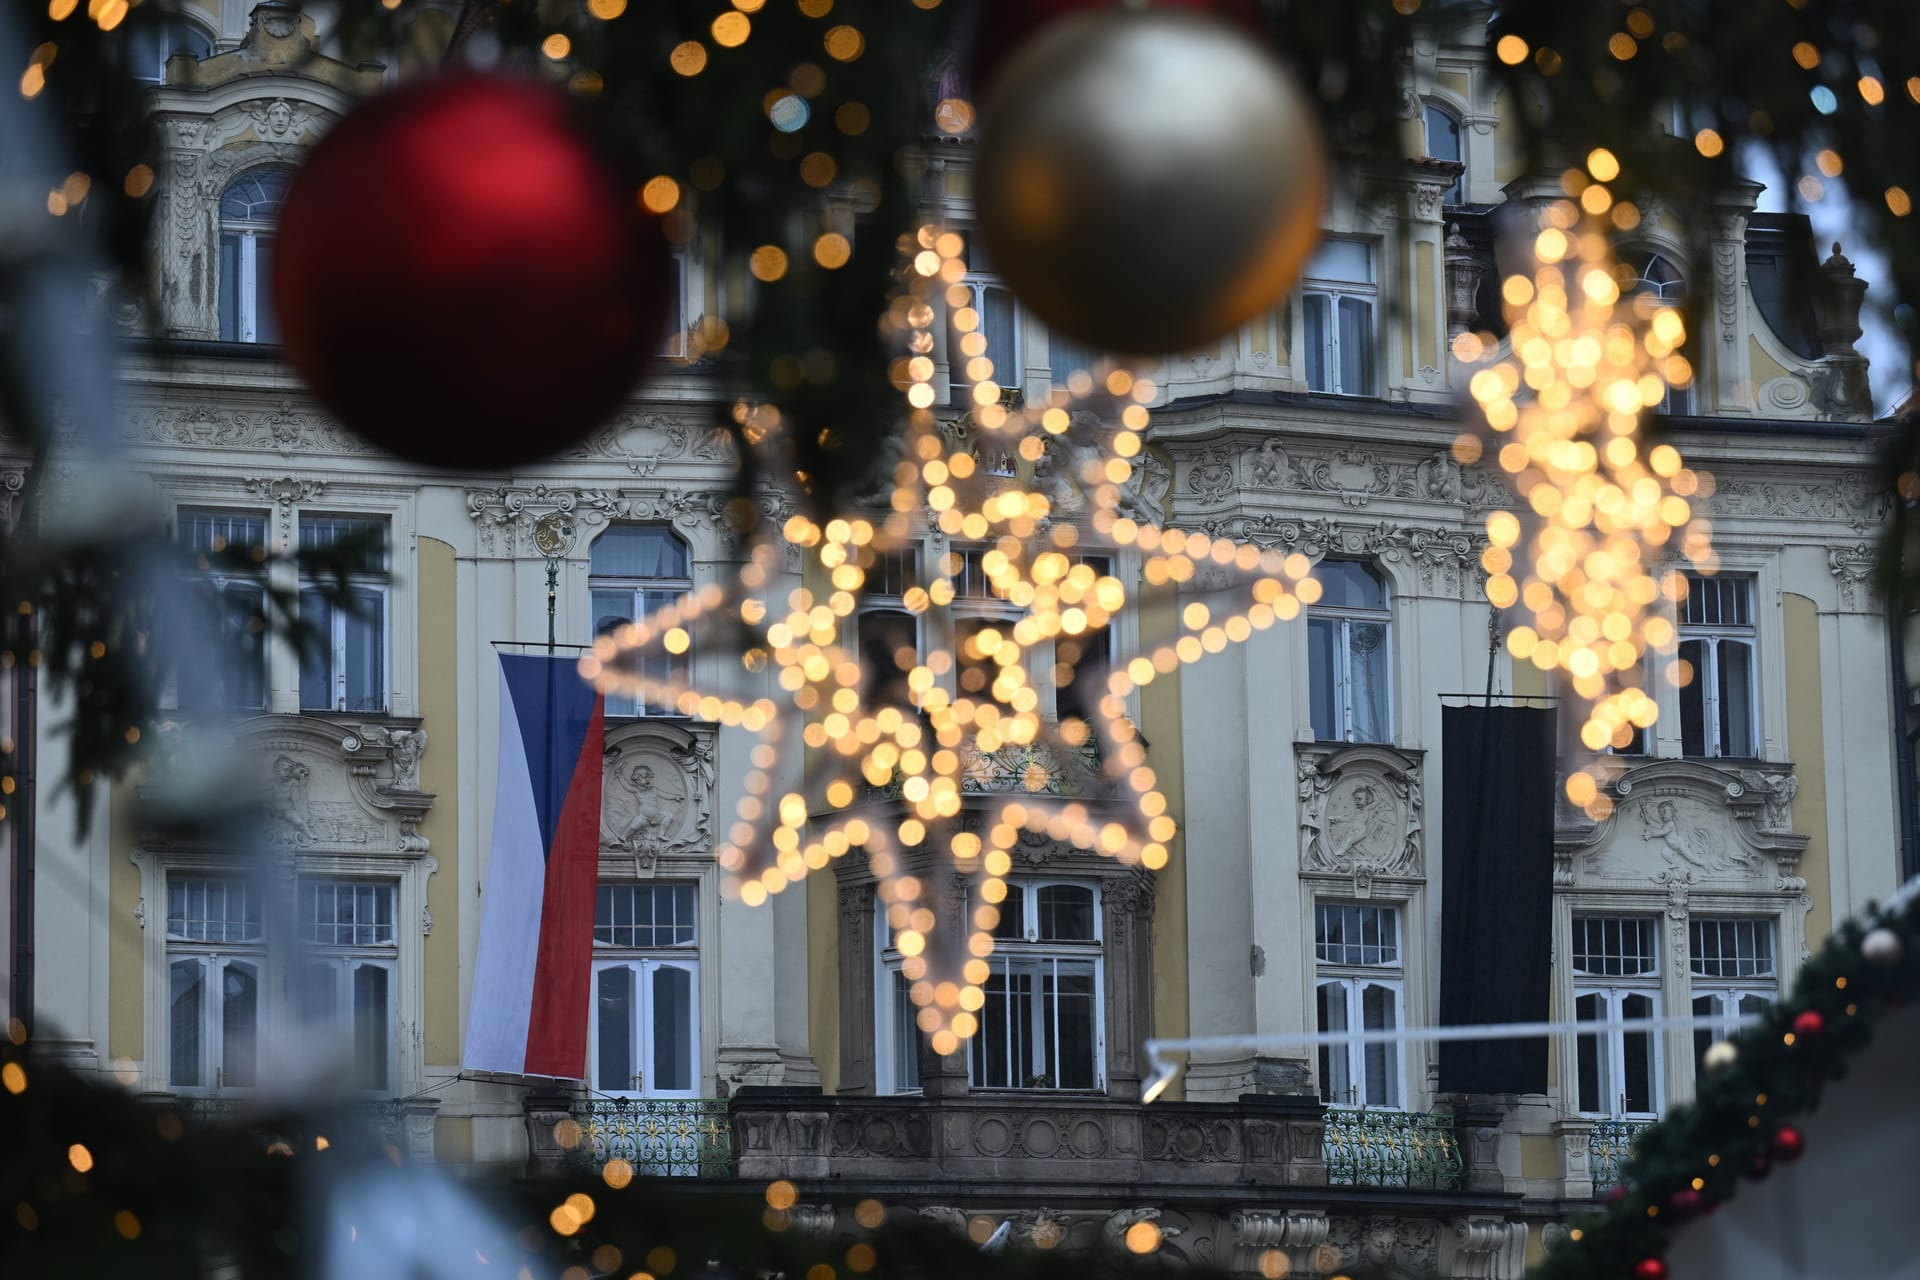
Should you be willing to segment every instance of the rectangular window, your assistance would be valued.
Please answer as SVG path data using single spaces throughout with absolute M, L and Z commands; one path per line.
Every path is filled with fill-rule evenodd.
M 1319 1046 L 1318 1058 L 1321 1100 L 1331 1105 L 1397 1107 L 1403 1106 L 1403 1074 L 1399 1045 L 1365 1042 L 1358 1033 L 1392 1031 L 1400 1025 L 1404 980 L 1398 936 L 1398 911 L 1391 906 L 1318 901 L 1315 905 L 1316 1015 L 1319 1032 L 1353 1037 L 1343 1043 Z
M 918 559 L 913 549 L 879 553 L 866 570 L 864 604 L 855 621 L 855 633 L 861 658 L 863 693 L 869 707 L 891 706 L 911 713 L 914 704 L 907 677 L 921 654 L 921 618 L 905 609 L 904 596 L 918 581 Z
M 991 1089 L 1098 1089 L 1104 1087 L 1101 929 L 1098 893 L 1091 884 L 1030 880 L 1010 886 L 992 930 L 999 941 L 991 958 L 979 1031 L 967 1044 L 973 1086 Z M 989 904 L 976 904 L 976 917 Z
M 355 550 L 347 560 L 346 606 L 331 601 L 315 578 L 301 581 L 300 617 L 318 640 L 301 656 L 300 703 L 303 710 L 383 713 L 388 703 L 388 618 L 389 588 L 387 523 L 384 519 L 330 514 L 302 514 L 300 521 L 300 546 L 307 550 L 350 543 Z
M 259 573 L 229 565 L 234 549 L 254 548 L 264 555 L 268 545 L 266 515 L 255 512 L 184 508 L 177 513 L 175 536 L 179 546 L 198 560 L 196 600 L 182 629 L 166 702 L 185 710 L 264 710 L 267 704 L 266 587 Z
M 1754 917 L 1694 917 L 1688 922 L 1692 1010 L 1696 1016 L 1715 1019 L 1715 1026 L 1694 1031 L 1695 1068 L 1710 1045 L 1737 1032 L 1743 1019 L 1760 1014 L 1779 997 L 1772 920 Z
M 167 876 L 166 943 L 169 999 L 167 1060 L 169 1088 L 188 1093 L 251 1088 L 256 1084 L 265 956 L 261 903 L 257 887 L 239 878 L 199 875 Z
M 1012 291 L 992 273 L 974 237 L 969 236 L 966 255 L 969 270 L 961 285 L 969 294 L 967 305 L 950 311 L 951 332 L 948 356 L 954 400 L 970 402 L 971 386 L 986 370 L 969 368 L 971 361 L 983 358 L 991 363 L 991 379 L 1004 388 L 1020 388 L 1024 381 L 1019 314 Z
M 394 1087 L 397 1016 L 395 978 L 398 955 L 395 920 L 397 885 L 390 881 L 302 878 L 296 893 L 296 933 L 304 948 L 299 957 L 298 997 L 301 1018 L 309 1027 L 319 1029 L 348 1057 L 353 1088 L 383 1093 Z
M 689 594 L 692 588 L 690 559 L 686 543 L 666 525 L 621 523 L 610 527 L 591 544 L 588 581 L 593 634 L 596 638 L 617 633 L 630 624 L 644 625 Z M 613 671 L 656 685 L 684 686 L 689 668 L 689 653 L 669 653 L 656 644 L 647 648 L 628 648 L 610 664 Z M 604 711 L 608 717 L 665 716 L 677 713 L 667 701 L 646 702 L 630 693 L 609 692 Z
M 593 1089 L 608 1093 L 655 1097 L 691 1097 L 700 1085 L 697 888 L 690 884 L 601 884 L 596 897 L 590 1062 Z
M 1385 581 L 1371 566 L 1353 561 L 1325 560 L 1314 570 L 1324 593 L 1308 612 L 1309 707 L 1316 741 L 1387 742 L 1391 739 L 1390 629 L 1391 617 Z
M 1378 394 L 1375 369 L 1375 304 L 1377 295 L 1372 254 L 1367 245 L 1351 240 L 1325 240 L 1306 269 L 1302 293 L 1302 341 L 1306 378 L 1310 390 L 1334 394 L 1371 396 Z
M 1655 1018 L 1659 1013 L 1660 918 L 1593 914 L 1575 916 L 1572 923 L 1572 962 L 1576 1021 L 1597 1024 L 1595 1031 L 1577 1036 L 1576 1069 L 1579 1110 L 1584 1114 L 1623 1117 L 1657 1116 L 1661 1103 L 1658 1036 L 1650 1030 L 1629 1030 L 1620 1024 L 1628 1020 Z
M 1688 596 L 1681 602 L 1678 656 L 1692 676 L 1680 690 L 1682 749 L 1685 756 L 1751 758 L 1758 754 L 1756 630 L 1753 577 L 1688 574 Z

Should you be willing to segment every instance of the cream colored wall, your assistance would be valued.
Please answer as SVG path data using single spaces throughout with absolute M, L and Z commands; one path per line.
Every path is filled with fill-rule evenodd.
M 427 883 L 427 902 L 435 923 L 424 943 L 425 989 L 423 1041 L 425 1061 L 431 1068 L 446 1064 L 457 1067 L 461 1055 L 460 928 L 458 893 L 461 856 L 459 841 L 461 801 L 458 770 L 460 709 L 456 674 L 458 649 L 455 552 L 452 545 L 437 538 L 419 537 L 414 565 L 420 651 L 418 709 L 429 737 L 429 749 L 421 758 L 421 786 L 436 797 L 434 807 L 419 826 L 440 866 Z
M 1184 737 L 1180 672 L 1155 680 L 1141 692 L 1142 733 L 1152 745 L 1152 759 L 1160 788 L 1181 830 L 1168 845 L 1168 863 L 1158 874 L 1152 941 L 1153 1013 L 1150 1032 L 1156 1038 L 1180 1038 L 1190 1034 L 1188 882 Z M 1163 634 L 1174 629 L 1174 602 L 1168 601 L 1144 611 L 1139 623 L 1143 634 Z M 1178 1080 L 1166 1090 L 1169 1100 L 1185 1098 L 1185 1081 Z
M 1799 875 L 1809 883 L 1812 904 L 1805 926 L 1807 948 L 1817 950 L 1831 933 L 1835 913 L 1832 901 L 1826 775 L 1826 741 L 1821 719 L 1821 672 L 1819 627 L 1815 601 L 1803 595 L 1787 594 L 1783 600 L 1787 674 L 1787 720 L 1799 790 L 1792 804 L 1796 829 L 1810 836 L 1799 866 Z

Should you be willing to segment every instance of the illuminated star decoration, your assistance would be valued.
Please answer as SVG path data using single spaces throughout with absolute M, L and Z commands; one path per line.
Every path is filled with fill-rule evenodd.
M 1125 703 L 1131 690 L 1296 613 L 1319 595 L 1307 558 L 1159 527 L 1156 513 L 1127 512 L 1123 491 L 1142 448 L 1153 384 L 1120 368 L 1075 375 L 1045 408 L 1011 413 L 1002 402 L 963 276 L 960 237 L 922 229 L 887 320 L 905 350 L 893 369 L 910 406 L 886 517 L 788 521 L 781 532 L 803 558 L 803 583 L 780 603 L 767 599 L 772 553 L 758 548 L 734 600 L 715 588 L 601 641 L 581 669 L 599 685 L 708 717 L 714 711 L 762 733 L 728 839 L 717 849 L 727 888 L 752 905 L 857 847 L 865 850 L 923 1029 L 943 1055 L 976 1032 L 1013 845 L 1022 829 L 1152 870 L 1165 865 L 1176 828 Z M 1187 594 L 1178 638 L 1111 670 L 1089 720 L 1053 721 L 1028 676 L 1033 647 L 1057 642 L 1060 655 L 1107 624 L 1128 602 L 1126 585 L 1091 558 L 1135 545 L 1148 587 Z M 865 659 L 848 639 L 872 573 L 929 526 L 972 546 L 947 553 L 914 581 L 889 584 L 912 615 L 954 602 L 957 578 L 1018 615 L 972 630 L 953 651 L 902 645 L 895 655 Z M 763 698 L 701 691 L 663 673 L 662 658 L 687 652 L 703 625 L 716 643 L 731 630 L 744 673 L 768 672 L 805 721 L 806 784 L 774 795 L 784 727 Z M 933 297 L 944 288 L 972 407 L 964 423 L 942 425 L 934 418 Z M 1018 764 L 1018 791 L 990 794 L 977 831 L 961 823 L 963 796 L 981 791 L 976 771 L 997 755 Z M 902 851 L 935 848 L 955 876 L 912 874 Z M 1075 662 L 1057 660 L 1050 675 L 1057 686 L 1076 679 Z M 898 800 L 906 812 L 883 819 L 870 805 Z
M 1501 510 L 1487 516 L 1486 595 L 1499 609 L 1521 603 L 1533 621 L 1510 632 L 1506 643 L 1515 659 L 1568 673 L 1573 690 L 1589 707 L 1579 737 L 1590 751 L 1623 746 L 1658 717 L 1642 673 L 1646 650 L 1671 654 L 1678 637 L 1661 603 L 1685 597 L 1686 575 L 1652 561 L 1678 530 L 1684 557 L 1703 573 L 1717 570 L 1709 522 L 1688 499 L 1711 493 L 1711 477 L 1688 468 L 1673 445 L 1644 448 L 1638 431 L 1642 413 L 1693 379 L 1690 365 L 1679 351 L 1686 335 L 1680 312 L 1643 295 L 1624 302 L 1622 286 L 1633 278 L 1613 257 L 1605 224 L 1636 226 L 1640 215 L 1629 203 L 1615 204 L 1606 184 L 1619 175 L 1613 155 L 1596 149 L 1584 172 L 1570 170 L 1566 188 L 1580 199 L 1549 203 L 1532 245 L 1534 273 L 1507 277 L 1502 288 L 1510 324 L 1510 355 L 1475 372 L 1469 387 L 1487 422 L 1498 463 L 1525 502 L 1525 519 Z M 1572 773 L 1566 793 L 1596 819 L 1612 810 L 1591 771 Z M 1455 354 L 1471 361 L 1490 343 L 1475 334 L 1456 338 Z M 1478 460 L 1483 441 L 1469 434 L 1455 444 L 1461 462 Z M 1668 676 L 1683 685 L 1692 673 L 1674 662 Z

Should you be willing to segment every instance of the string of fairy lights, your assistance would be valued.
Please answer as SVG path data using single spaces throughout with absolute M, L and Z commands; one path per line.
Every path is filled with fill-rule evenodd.
M 1687 595 L 1687 576 L 1677 565 L 1656 560 L 1671 543 L 1701 573 L 1716 571 L 1711 524 L 1692 501 L 1711 491 L 1711 477 L 1690 468 L 1672 444 L 1644 445 L 1639 430 L 1643 413 L 1692 381 L 1693 371 L 1684 354 L 1685 324 L 1678 310 L 1646 295 L 1628 296 L 1632 273 L 1614 258 L 1608 228 L 1636 225 L 1639 212 L 1608 189 L 1620 172 L 1612 153 L 1596 148 L 1564 184 L 1571 196 L 1545 205 L 1531 246 L 1534 269 L 1501 282 L 1510 328 L 1507 356 L 1475 371 L 1468 386 L 1489 429 L 1495 459 L 1525 503 L 1520 513 L 1499 509 L 1486 516 L 1485 594 L 1501 610 L 1520 604 L 1532 622 L 1511 629 L 1505 642 L 1514 659 L 1564 675 L 1587 709 L 1578 737 L 1590 752 L 1624 747 L 1657 721 L 1658 704 L 1646 687 L 1647 651 L 1671 655 L 1678 640 L 1671 609 Z M 1596 819 L 1611 812 L 1611 801 L 1592 769 L 1580 769 L 1566 780 L 1567 796 Z M 1486 447 L 1479 436 L 1465 435 L 1455 446 L 1462 461 L 1477 461 Z M 1471 333 L 1455 341 L 1456 355 L 1475 359 L 1484 343 Z M 1683 685 L 1692 675 L 1683 661 L 1664 663 L 1668 678 Z

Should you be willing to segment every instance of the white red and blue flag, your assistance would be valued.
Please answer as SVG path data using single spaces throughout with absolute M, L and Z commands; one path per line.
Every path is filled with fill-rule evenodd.
M 579 673 L 572 659 L 548 655 L 502 654 L 499 764 L 492 837 L 463 1066 L 470 1069 L 574 1079 L 585 1078 L 592 946 L 598 868 L 604 736 L 604 699 Z

